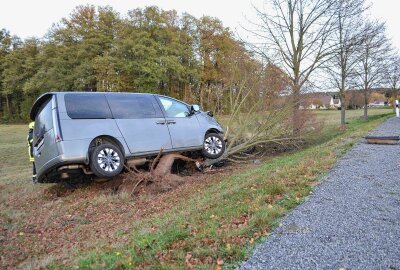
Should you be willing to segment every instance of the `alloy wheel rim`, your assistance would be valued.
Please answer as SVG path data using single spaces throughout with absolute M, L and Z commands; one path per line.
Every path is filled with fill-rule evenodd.
M 213 136 L 211 136 L 206 139 L 204 143 L 204 147 L 208 154 L 216 155 L 219 154 L 222 150 L 222 142 L 220 138 Z
M 101 169 L 102 169 L 107 172 L 113 172 L 119 168 L 120 164 L 120 158 L 118 154 L 114 149 L 109 148 L 105 148 L 99 152 L 97 161 Z

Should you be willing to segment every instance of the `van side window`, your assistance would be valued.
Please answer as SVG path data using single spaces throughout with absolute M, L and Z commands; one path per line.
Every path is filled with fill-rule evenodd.
M 173 117 L 182 118 L 188 116 L 190 113 L 188 108 L 185 104 L 172 99 L 167 98 L 163 97 L 159 97 L 159 99 L 167 115 L 165 116 L 169 117 Z
M 111 94 L 107 95 L 107 99 L 110 105 L 114 118 L 119 119 L 127 119 L 150 118 L 156 118 L 163 117 L 158 105 L 152 95 L 126 94 Z
M 73 119 L 103 119 L 112 118 L 111 112 L 107 102 L 103 94 L 75 94 L 66 94 L 64 95 L 66 109 L 68 116 Z
M 37 138 L 39 138 L 45 134 L 45 133 L 53 128 L 52 109 L 52 100 L 51 98 L 43 104 L 39 110 L 38 114 L 36 115 L 34 133 Z

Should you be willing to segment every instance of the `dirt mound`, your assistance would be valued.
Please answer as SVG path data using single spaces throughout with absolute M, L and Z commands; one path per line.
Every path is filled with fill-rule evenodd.
M 176 188 L 186 182 L 189 182 L 197 178 L 199 173 L 195 164 L 200 161 L 196 160 L 177 154 L 172 154 L 162 155 L 162 150 L 157 157 L 153 161 L 141 168 L 134 166 L 127 167 L 127 172 L 119 177 L 118 181 L 115 181 L 114 189 L 119 192 L 124 192 L 132 195 L 136 195 L 140 193 L 157 193 L 170 191 Z

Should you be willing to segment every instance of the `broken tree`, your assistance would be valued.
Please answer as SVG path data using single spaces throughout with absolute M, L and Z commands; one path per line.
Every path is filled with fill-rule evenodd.
M 172 167 L 175 161 L 178 160 L 195 163 L 200 161 L 185 156 L 179 153 L 170 153 L 163 155 L 163 150 L 162 148 L 156 158 L 149 162 L 149 170 L 139 170 L 136 165 L 132 163 L 127 165 L 126 168 L 128 171 L 123 177 L 122 181 L 118 189 L 120 191 L 127 192 L 132 195 L 137 191 L 137 187 L 142 184 L 147 185 L 152 184 L 156 190 L 161 191 L 167 191 L 172 189 L 180 185 L 185 181 L 185 177 L 172 173 Z

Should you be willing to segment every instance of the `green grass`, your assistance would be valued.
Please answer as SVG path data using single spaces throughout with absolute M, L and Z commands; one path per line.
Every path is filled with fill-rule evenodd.
M 30 265 L 34 268 L 38 268 L 38 261 L 46 268 L 69 268 L 75 266 L 85 269 L 117 269 L 141 267 L 151 269 L 186 269 L 190 263 L 200 269 L 210 269 L 215 267 L 217 259 L 222 259 L 226 269 L 233 268 L 250 254 L 254 244 L 263 240 L 279 223 L 279 219 L 288 211 L 303 202 L 319 179 L 330 170 L 339 157 L 364 135 L 386 119 L 391 111 L 381 110 L 370 110 L 370 119 L 366 122 L 359 119 L 363 111 L 348 112 L 350 123 L 345 131 L 340 131 L 336 124 L 328 124 L 322 133 L 313 139 L 313 145 L 305 149 L 268 159 L 261 166 L 250 165 L 243 169 L 210 176 L 210 180 L 183 188 L 182 196 L 164 194 L 163 202 L 173 207 L 136 219 L 130 219 L 120 224 L 120 218 L 134 216 L 135 212 L 140 210 L 131 199 L 99 192 L 96 197 L 88 196 L 97 190 L 90 187 L 75 191 L 69 196 L 52 200 L 43 197 L 56 187 L 52 185 L 32 185 L 30 181 L 31 168 L 28 159 L 26 143 L 27 125 L 0 125 L 0 149 L 7 158 L 3 160 L 0 169 L 0 225 L 3 232 L 10 232 L 11 237 L 26 228 L 38 222 L 45 228 L 53 230 L 53 221 L 68 214 L 78 213 L 82 218 L 87 212 L 86 207 L 105 212 L 103 217 L 115 222 L 113 237 L 98 246 L 96 237 L 89 237 L 89 226 L 93 226 L 92 230 L 100 229 L 94 219 L 91 225 L 75 225 L 73 231 L 68 231 L 61 228 L 59 232 L 64 234 L 86 232 L 85 237 L 74 236 L 75 241 L 89 241 L 93 243 L 81 242 L 89 248 L 80 250 L 64 248 L 61 254 L 37 248 L 47 242 L 29 241 L 38 237 L 34 233 L 12 240 L 17 242 L 12 254 L 18 254 L 17 249 L 23 247 L 25 251 L 16 267 L 24 268 Z M 339 119 L 339 111 L 319 111 L 316 118 L 333 123 Z M 0 245 L 0 254 L 6 254 L 10 251 Z M 0 230 L 0 238 L 6 237 L 9 249 L 11 241 Z M 44 219 L 32 220 L 34 213 L 43 216 Z M 128 232 L 130 240 L 128 244 L 118 239 L 126 238 Z M 154 200 L 150 197 L 141 199 L 151 204 Z M 33 259 L 26 255 L 35 250 Z M 19 203 L 18 200 L 28 200 L 29 203 Z M 70 258 L 64 266 L 63 262 L 64 258 Z M 119 211 L 132 211 L 131 214 Z
M 0 184 L 8 183 L 16 181 L 22 181 L 22 179 L 26 179 L 30 167 L 29 164 L 28 152 L 26 144 L 27 129 L 27 125 L 0 125 L 0 150 L 3 156 L 2 163 L 0 170 Z
M 18 193 L 25 194 L 33 191 L 32 185 L 25 185 L 31 175 L 32 168 L 29 161 L 28 152 L 26 144 L 27 125 L 0 125 L 0 151 L 3 157 L 1 161 L 0 172 L 0 205 L 3 205 L 0 209 L 0 223 L 5 224 L 11 220 L 15 220 L 16 216 L 18 220 L 24 216 L 25 216 L 25 213 L 18 211 L 8 209 L 5 204 L 11 193 Z
M 200 269 L 208 269 L 214 267 L 217 259 L 223 259 L 225 268 L 232 269 L 249 254 L 254 244 L 262 240 L 279 223 L 279 219 L 288 211 L 303 201 L 317 182 L 335 163 L 337 159 L 355 143 L 358 139 L 388 117 L 376 114 L 367 122 L 357 119 L 351 120 L 348 128 L 345 132 L 329 131 L 330 140 L 297 152 L 268 160 L 259 167 L 255 167 L 221 179 L 216 183 L 202 190 L 195 192 L 189 197 L 177 203 L 173 209 L 162 214 L 153 216 L 133 224 L 131 240 L 132 244 L 115 249 L 111 249 L 107 252 L 93 252 L 82 258 L 79 263 L 79 267 L 85 269 L 96 269 L 100 268 L 111 269 L 119 267 L 143 267 L 151 269 L 174 269 L 185 268 L 187 263 L 195 264 Z

